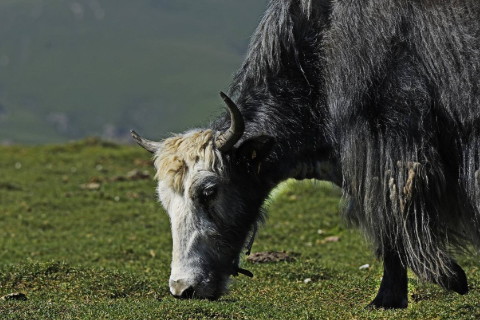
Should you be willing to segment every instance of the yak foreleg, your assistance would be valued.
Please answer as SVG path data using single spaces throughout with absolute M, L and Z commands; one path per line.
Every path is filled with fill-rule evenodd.
M 377 296 L 368 306 L 370 308 L 383 308 L 387 309 L 402 308 L 406 308 L 408 304 L 408 290 L 407 285 L 408 281 L 407 276 L 407 269 L 402 263 L 398 254 L 392 250 L 384 253 L 383 257 L 384 267 L 384 271 L 382 281 Z

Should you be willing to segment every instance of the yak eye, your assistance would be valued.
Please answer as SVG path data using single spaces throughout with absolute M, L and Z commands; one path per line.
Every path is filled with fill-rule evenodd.
M 202 203 L 206 204 L 212 200 L 213 199 L 214 199 L 217 193 L 217 186 L 215 185 L 208 185 L 210 186 L 206 186 L 201 192 L 200 199 Z

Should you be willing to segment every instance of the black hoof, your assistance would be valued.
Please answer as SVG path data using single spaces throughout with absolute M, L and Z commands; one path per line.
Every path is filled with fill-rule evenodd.
M 442 277 L 438 283 L 444 288 L 458 293 L 463 295 L 469 292 L 467 278 L 465 273 L 463 269 L 457 264 L 454 261 L 452 267 L 453 274 L 449 276 Z
M 377 297 L 365 308 L 370 309 L 402 309 L 407 308 L 408 304 L 408 300 L 403 298 L 401 299 L 390 299 L 382 297 Z

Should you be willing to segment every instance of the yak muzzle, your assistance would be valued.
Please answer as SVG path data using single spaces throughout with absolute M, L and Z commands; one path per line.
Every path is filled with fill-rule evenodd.
M 193 286 L 189 283 L 189 281 L 182 279 L 176 280 L 172 280 L 172 278 L 169 282 L 170 291 L 172 295 L 176 298 L 185 299 L 189 299 L 193 298 L 195 290 Z

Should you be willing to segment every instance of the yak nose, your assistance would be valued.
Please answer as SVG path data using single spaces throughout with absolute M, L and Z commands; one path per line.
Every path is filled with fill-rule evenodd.
M 184 279 L 174 280 L 171 279 L 169 282 L 170 290 L 171 294 L 176 298 L 187 299 L 189 299 L 193 297 L 195 291 L 193 287 L 189 283 L 189 282 Z

